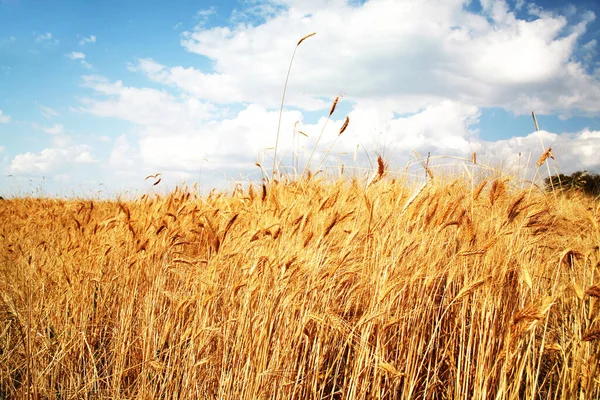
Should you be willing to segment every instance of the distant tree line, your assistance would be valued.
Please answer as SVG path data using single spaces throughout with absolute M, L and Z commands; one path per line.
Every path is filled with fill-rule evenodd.
M 560 174 L 548 177 L 545 180 L 546 189 L 549 190 L 555 189 L 569 191 L 579 191 L 587 195 L 598 197 L 600 196 L 600 174 L 593 174 L 586 171 L 579 171 L 569 175 Z

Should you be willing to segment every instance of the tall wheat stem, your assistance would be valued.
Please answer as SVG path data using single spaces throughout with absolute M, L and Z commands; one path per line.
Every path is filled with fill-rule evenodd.
M 301 178 L 303 178 L 305 173 L 309 170 L 311 161 L 320 140 L 329 121 L 330 121 L 331 117 L 334 112 L 339 101 L 340 96 L 337 96 L 334 100 L 328 116 L 322 129 L 316 141 L 312 151 L 307 162 L 302 174 Z M 320 163 L 319 166 L 320 168 Z
M 331 144 L 329 148 L 325 153 L 321 160 L 317 166 L 316 170 L 318 171 L 328 155 L 331 151 L 337 140 L 345 130 L 347 127 L 349 123 L 349 117 L 346 117 L 346 118 L 342 126 L 338 135 Z
M 300 39 L 297 44 L 292 55 L 287 73 L 283 91 L 280 108 L 278 124 L 274 154 L 272 172 L 271 179 L 273 179 L 275 173 L 277 161 L 277 153 L 280 130 L 281 124 L 282 114 L 287 87 L 292 66 L 298 46 L 306 39 L 316 34 L 316 32 L 307 35 Z

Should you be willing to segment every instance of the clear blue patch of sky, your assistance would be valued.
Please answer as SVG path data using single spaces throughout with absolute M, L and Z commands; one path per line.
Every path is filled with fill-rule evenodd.
M 496 107 L 482 109 L 478 124 L 473 126 L 479 130 L 480 138 L 487 141 L 493 141 L 497 140 L 508 139 L 514 136 L 525 136 L 531 133 L 535 130 L 533 119 L 531 115 L 524 115 L 516 116 L 510 112 L 500 108 Z M 581 131 L 586 128 L 592 130 L 600 130 L 600 118 L 573 117 L 565 120 L 560 119 L 558 115 L 535 115 L 540 129 L 550 131 L 554 133 L 573 133 Z
M 21 101 L 18 107 L 2 104 L 3 109 L 15 113 L 24 106 L 22 102 L 35 100 L 57 106 L 72 104 L 73 93 L 78 91 L 81 81 L 78 76 L 89 74 L 103 75 L 111 79 L 128 79 L 122 83 L 127 86 L 135 86 L 143 82 L 145 86 L 154 86 L 141 74 L 127 72 L 127 63 L 135 64 L 139 58 L 155 58 L 157 62 L 169 66 L 177 65 L 194 67 L 208 72 L 211 68 L 211 62 L 207 58 L 187 51 L 180 45 L 182 31 L 190 30 L 199 22 L 198 11 L 210 7 L 209 2 L 195 1 L 178 1 L 176 6 L 167 1 L 126 1 L 106 0 L 95 2 L 74 0 L 52 1 L 30 1 L 0 2 L 0 40 L 5 39 L 0 46 L 0 66 L 5 67 L 0 73 L 0 93 L 11 93 L 11 101 Z M 215 12 L 206 19 L 206 26 L 226 24 L 236 1 L 223 1 L 214 7 Z M 70 59 L 64 55 L 75 51 L 86 53 L 86 60 L 95 68 L 87 69 L 78 61 Z M 52 33 L 52 41 L 36 41 L 37 34 Z M 96 36 L 97 42 L 80 45 L 78 41 L 91 35 Z M 11 36 L 16 39 L 12 42 L 7 39 Z

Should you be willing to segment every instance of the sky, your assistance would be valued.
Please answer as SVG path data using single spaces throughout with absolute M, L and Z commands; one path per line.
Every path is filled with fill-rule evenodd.
M 600 2 L 589 0 L 567 2 L 555 0 L 251 0 L 200 1 L 116 0 L 0 0 L 0 195 L 5 197 L 29 195 L 103 197 L 172 190 L 176 185 L 200 183 L 200 191 L 224 190 L 271 173 L 278 127 L 280 131 L 277 150 L 278 170 L 291 175 L 296 164 L 301 174 L 315 148 L 310 166 L 335 174 L 343 164 L 345 170 L 360 173 L 381 153 L 393 170 L 402 171 L 409 162 L 417 174 L 419 156 L 431 155 L 432 164 L 460 166 L 476 152 L 478 163 L 525 176 L 548 146 L 555 157 L 537 176 L 583 170 L 600 173 L 600 21 Z M 279 113 L 284 83 L 295 51 L 279 126 Z M 328 121 L 331 104 L 338 95 L 341 99 Z M 530 113 L 535 111 L 540 131 L 535 129 Z M 350 120 L 346 131 L 338 133 L 347 116 Z M 296 47 L 300 37 L 316 32 Z M 160 172 L 159 178 L 145 178 Z

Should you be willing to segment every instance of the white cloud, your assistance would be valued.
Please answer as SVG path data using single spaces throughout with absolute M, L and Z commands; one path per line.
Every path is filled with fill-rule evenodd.
M 2 110 L 0 110 L 0 123 L 9 123 L 11 120 L 10 116 L 4 114 Z
M 577 7 L 573 4 L 567 4 L 565 8 L 565 12 L 567 16 L 575 16 L 577 12 Z
M 515 7 L 516 10 L 521 10 L 526 3 L 525 0 L 516 0 Z
M 241 24 L 245 24 L 250 23 L 247 21 L 254 21 L 254 25 L 258 21 L 263 22 L 270 18 L 276 16 L 278 12 L 282 11 L 282 5 L 265 2 L 248 2 L 243 9 L 233 9 L 230 19 L 230 23 L 234 25 Z
M 45 128 L 44 127 L 43 131 L 48 134 L 53 135 L 63 134 L 64 132 L 64 126 L 61 124 L 56 124 L 51 127 Z
M 129 66 L 130 71 L 141 71 L 154 81 L 176 87 L 196 97 L 217 103 L 226 104 L 241 102 L 251 102 L 272 107 L 281 95 L 282 83 L 271 80 L 266 81 L 258 76 L 239 79 L 230 75 L 215 73 L 204 73 L 192 67 L 186 68 L 180 66 L 168 68 L 151 59 L 140 59 L 138 64 Z M 307 110 L 320 110 L 328 104 L 321 99 L 301 93 L 294 93 L 292 99 L 286 104 L 292 104 Z M 260 90 L 259 85 L 263 85 L 264 90 Z
M 216 10 L 214 6 L 209 7 L 209 8 L 200 10 L 196 13 L 195 18 L 197 21 L 198 25 L 205 25 L 208 21 L 210 17 L 216 14 Z
M 182 96 L 177 98 L 167 92 L 154 89 L 126 87 L 120 80 L 113 83 L 102 77 L 92 75 L 84 77 L 83 85 L 107 96 L 106 100 L 88 100 L 89 106 L 85 109 L 90 113 L 100 116 L 118 117 L 136 124 L 150 127 L 190 129 L 203 120 L 218 117 L 219 111 L 215 106 L 207 102 L 202 102 L 192 96 Z
M 96 43 L 96 36 L 94 35 L 90 35 L 90 36 L 82 38 L 79 42 L 79 45 L 83 46 L 84 45 L 89 43 L 93 44 Z
M 42 127 L 35 123 L 32 124 L 33 128 L 42 130 L 46 134 L 50 135 L 52 144 L 53 147 L 60 148 L 64 148 L 76 146 L 71 136 L 66 133 L 62 124 L 55 124 L 49 127 Z
M 48 32 L 44 34 L 40 34 L 36 36 L 35 40 L 39 42 L 39 41 L 50 40 L 52 39 L 52 34 Z
M 127 135 L 120 135 L 116 140 L 110 155 L 109 160 L 109 165 L 114 168 L 122 169 L 126 169 L 130 168 L 135 165 L 136 159 L 132 156 L 135 154 L 126 136 Z
M 65 56 L 73 60 L 79 60 L 83 66 L 87 68 L 91 68 L 93 66 L 86 61 L 85 60 L 86 56 L 84 53 L 80 52 L 70 52 L 72 53 L 65 54 Z
M 59 40 L 53 37 L 52 33 L 48 32 L 44 33 L 35 35 L 35 41 L 39 43 L 44 43 L 50 45 L 57 45 L 59 44 Z
M 553 174 L 557 168 L 562 173 L 570 173 L 580 170 L 600 170 L 600 159 L 596 156 L 600 151 L 600 131 L 592 131 L 585 129 L 579 132 L 558 134 L 545 131 L 534 132 L 524 137 L 517 137 L 483 144 L 483 153 L 490 159 L 505 167 L 512 168 L 515 172 L 523 169 L 527 163 L 532 168 L 547 147 L 551 147 L 556 160 L 548 160 Z
M 114 144 L 109 163 L 112 167 L 125 169 L 130 167 L 187 171 L 195 171 L 203 158 L 210 154 L 212 167 L 224 166 L 230 168 L 240 168 L 240 166 L 253 165 L 258 153 L 273 145 L 274 135 L 277 129 L 278 111 L 269 111 L 259 105 L 249 105 L 238 113 L 232 114 L 226 110 L 186 95 L 175 97 L 165 92 L 153 89 L 141 89 L 126 87 L 120 82 L 113 83 L 101 77 L 89 76 L 84 78 L 84 85 L 93 89 L 100 95 L 105 95 L 105 99 L 85 99 L 82 109 L 97 116 L 122 118 L 135 124 L 136 146 L 132 145 L 126 136 L 120 136 Z M 300 111 L 285 111 L 282 126 L 292 126 L 294 122 L 302 118 Z M 291 141 L 290 135 L 283 135 L 282 148 L 288 148 Z
M 581 49 L 583 53 L 583 60 L 586 66 L 589 66 L 594 64 L 594 60 L 596 55 L 598 54 L 597 51 L 597 39 L 593 39 L 581 46 Z
M 74 162 L 77 163 L 93 163 L 97 161 L 93 158 L 93 157 L 89 151 L 82 151 L 74 158 Z
M 50 118 L 61 115 L 58 112 L 53 109 L 52 108 L 41 105 L 40 104 L 40 109 L 43 116 L 47 118 Z
M 265 168 L 270 168 L 268 148 L 274 146 L 281 93 L 292 51 L 299 38 L 312 31 L 318 32 L 300 45 L 292 68 L 283 117 L 279 153 L 281 160 L 289 165 L 292 148 L 292 131 L 294 123 L 311 137 L 301 139 L 301 144 L 309 153 L 326 119 L 305 122 L 306 112 L 320 110 L 326 117 L 333 95 L 344 93 L 344 106 L 351 109 L 349 127 L 337 141 L 332 153 L 346 152 L 350 161 L 357 144 L 375 144 L 380 131 L 398 159 L 405 159 L 413 152 L 466 156 L 476 151 L 481 162 L 513 164 L 526 154 L 536 161 L 543 150 L 540 139 L 553 148 L 559 164 L 566 169 L 600 168 L 592 155 L 600 153 L 597 132 L 589 131 L 568 134 L 516 132 L 527 136 L 494 142 L 482 141 L 475 126 L 484 107 L 501 107 L 517 114 L 544 113 L 600 115 L 600 78 L 589 74 L 579 57 L 581 49 L 591 53 L 596 43 L 579 43 L 593 16 L 582 13 L 579 24 L 526 2 L 517 2 L 538 18 L 519 19 L 506 1 L 482 1 L 483 14 L 466 11 L 463 0 L 439 0 L 371 1 L 358 5 L 343 0 L 321 1 L 285 0 L 257 3 L 230 16 L 237 24 L 206 28 L 207 20 L 214 11 L 203 13 L 195 29 L 182 34 L 181 43 L 187 51 L 210 58 L 212 70 L 162 64 L 160 59 L 142 58 L 127 69 L 144 74 L 152 80 L 166 86 L 165 90 L 133 87 L 95 75 L 84 76 L 83 85 L 93 91 L 92 97 L 84 99 L 80 109 L 100 117 L 119 118 L 134 123 L 134 128 L 114 141 L 108 164 L 117 171 L 139 175 L 146 170 L 168 172 L 175 176 L 192 176 L 203 164 L 207 171 L 250 172 L 257 155 L 264 155 Z M 345 117 L 339 110 L 330 121 L 317 151 L 325 150 L 334 139 Z M 252 22 L 240 23 L 250 17 Z
M 478 122 L 480 112 L 478 107 L 453 101 L 444 100 L 439 103 L 430 105 L 416 114 L 404 117 L 394 117 L 393 110 L 387 105 L 376 102 L 357 105 L 351 113 L 351 124 L 348 133 L 344 133 L 345 139 L 341 141 L 346 144 L 343 149 L 350 151 L 358 143 L 364 143 L 369 141 L 369 137 L 373 137 L 373 132 L 384 132 L 387 140 L 389 140 L 396 151 L 407 154 L 414 150 L 421 151 L 436 151 L 447 154 L 453 153 L 468 154 L 473 151 L 473 140 L 477 140 L 477 133 L 472 126 Z
M 250 104 L 238 113 L 219 120 L 204 119 L 200 113 L 190 112 L 189 99 L 183 98 L 177 99 L 170 95 L 153 89 L 136 89 L 124 87 L 121 82 L 111 83 L 99 77 L 87 77 L 86 84 L 100 93 L 108 93 L 109 100 L 90 100 L 85 107 L 87 111 L 100 116 L 123 118 L 137 125 L 137 146 L 133 146 L 125 136 L 118 137 L 109 160 L 112 167 L 130 170 L 134 168 L 143 169 L 197 172 L 202 159 L 207 156 L 210 160 L 209 166 L 215 170 L 229 169 L 247 172 L 254 169 L 253 164 L 258 156 L 274 144 L 278 118 L 277 110 L 269 111 L 260 105 Z M 373 131 L 384 131 L 392 140 L 396 149 L 407 154 L 411 151 L 423 149 L 464 154 L 474 151 L 470 141 L 477 134 L 471 129 L 480 114 L 477 107 L 450 101 L 442 101 L 410 117 L 394 118 L 392 105 L 379 102 L 366 102 L 356 106 L 351 113 L 351 124 L 336 147 L 336 151 L 352 151 L 357 143 L 370 142 Z M 304 139 L 302 145 L 311 150 L 325 122 L 324 118 L 314 124 L 302 124 L 303 116 L 300 111 L 284 111 L 279 152 L 280 158 L 289 164 L 292 147 L 291 129 L 296 121 L 300 121 L 299 128 L 311 137 Z M 321 146 L 326 146 L 335 138 L 344 119 L 344 115 L 335 115 L 321 141 Z M 272 152 L 267 152 L 267 159 L 272 156 Z
M 72 163 L 86 163 L 95 161 L 91 156 L 89 146 L 83 145 L 78 145 L 65 148 L 49 148 L 45 149 L 38 154 L 29 152 L 16 155 L 12 161 L 8 169 L 9 173 L 18 174 L 49 174 L 55 172 L 61 168 Z
M 85 59 L 85 54 L 81 52 L 73 52 L 64 55 L 66 56 L 73 60 L 80 60 Z
M 39 129 L 51 136 L 51 146 L 38 153 L 29 152 L 18 154 L 14 157 L 7 168 L 8 173 L 16 175 L 53 175 L 74 164 L 88 164 L 97 162 L 92 155 L 92 150 L 91 146 L 84 144 L 75 144 L 72 137 L 65 133 L 65 127 L 61 124 L 55 124 L 50 127 L 41 127 L 36 124 L 32 124 L 34 128 Z
M 595 39 L 593 39 L 591 40 L 582 46 L 582 49 L 587 52 L 595 52 L 596 50 L 597 44 L 597 40 Z
M 0 153 L 1 153 L 5 150 L 4 146 L 0 146 Z
M 141 135 L 139 139 L 139 149 L 141 157 L 145 164 L 157 169 L 164 168 L 176 170 L 191 171 L 197 170 L 203 158 L 210 158 L 210 165 L 215 168 L 244 168 L 253 164 L 258 154 L 264 152 L 266 148 L 273 146 L 277 124 L 278 113 L 268 111 L 257 105 L 250 105 L 235 116 L 221 121 L 209 121 L 193 130 L 185 132 L 175 132 L 169 135 L 167 131 L 154 131 Z M 284 113 L 283 125 L 288 127 L 293 125 L 294 121 L 302 118 L 301 113 L 296 111 Z M 282 150 L 290 148 L 291 140 L 289 129 L 285 129 L 287 134 L 283 133 L 280 145 Z
M 564 134 L 560 136 L 555 153 L 557 154 L 559 165 L 566 171 L 570 172 L 583 169 L 600 171 L 600 159 L 598 155 L 600 152 L 600 131 L 591 131 L 585 128 L 583 131 L 573 134 Z
M 324 94 L 347 93 L 349 98 L 358 100 L 390 98 L 399 103 L 398 112 L 413 112 L 440 98 L 464 101 L 482 106 L 505 107 L 519 114 L 529 113 L 532 106 L 540 106 L 540 114 L 574 107 L 587 112 L 600 113 L 600 83 L 587 74 L 573 57 L 579 39 L 591 20 L 592 14 L 586 14 L 576 30 L 569 26 L 565 17 L 544 12 L 534 21 L 520 20 L 504 1 L 484 1 L 486 16 L 474 14 L 463 8 L 463 1 L 371 1 L 359 6 L 338 0 L 333 2 L 286 1 L 287 8 L 258 25 L 238 24 L 232 28 L 219 26 L 207 29 L 202 24 L 182 35 L 182 44 L 188 51 L 208 57 L 214 62 L 214 71 L 206 72 L 191 68 L 164 66 L 152 60 L 141 60 L 137 68 L 156 81 L 174 86 L 207 100 L 219 102 L 237 101 L 254 102 L 270 106 L 277 103 L 294 43 L 305 34 L 316 30 L 317 35 L 304 42 L 298 49 L 288 90 L 288 104 L 306 108 L 325 107 L 319 100 Z
M 350 114 L 351 121 L 349 127 L 338 140 L 331 154 L 347 153 L 342 162 L 352 165 L 352 154 L 358 143 L 370 148 L 379 147 L 377 133 L 383 132 L 384 144 L 397 160 L 407 160 L 413 151 L 427 154 L 469 157 L 476 151 L 480 162 L 517 168 L 520 154 L 522 167 L 529 156 L 531 167 L 543 151 L 539 138 L 542 136 L 545 146 L 554 145 L 558 163 L 565 170 L 589 169 L 600 168 L 594 155 L 600 153 L 600 132 L 587 132 L 560 135 L 543 131 L 502 141 L 488 142 L 481 140 L 475 127 L 480 114 L 479 107 L 458 102 L 444 100 L 427 107 L 412 115 L 397 117 L 391 105 L 380 102 L 364 102 L 355 106 Z M 226 171 L 230 177 L 239 173 L 249 174 L 255 172 L 254 162 L 259 159 L 268 170 L 271 166 L 272 152 L 265 150 L 274 145 L 278 111 L 269 111 L 259 105 L 251 104 L 238 113 L 221 120 L 178 120 L 162 126 L 160 121 L 134 117 L 129 120 L 142 122 L 135 129 L 136 137 L 132 140 L 123 135 L 114 144 L 109 163 L 111 167 L 135 177 L 143 176 L 143 171 L 161 171 L 172 178 L 188 172 L 191 180 L 202 166 L 204 182 L 219 183 L 218 175 Z M 292 129 L 294 122 L 299 121 L 298 128 L 311 137 L 301 139 L 301 168 L 305 164 L 325 121 L 325 117 L 313 124 L 303 122 L 301 111 L 284 111 L 278 158 L 289 167 L 292 149 Z M 314 168 L 336 136 L 345 117 L 336 112 L 322 138 L 312 164 Z M 124 112 L 116 103 L 105 109 L 105 116 L 117 116 Z M 211 161 L 203 164 L 205 156 Z M 330 163 L 337 163 L 330 156 Z

